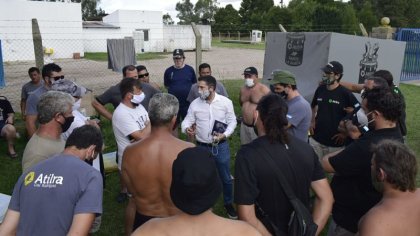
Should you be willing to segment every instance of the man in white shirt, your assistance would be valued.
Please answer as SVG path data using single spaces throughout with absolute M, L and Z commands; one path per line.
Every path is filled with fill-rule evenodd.
M 198 79 L 198 88 L 200 97 L 195 99 L 190 105 L 186 116 L 181 125 L 182 131 L 190 136 L 195 136 L 197 145 L 210 150 L 215 158 L 219 174 L 223 184 L 223 195 L 225 208 L 230 218 L 237 218 L 237 215 L 232 205 L 233 199 L 233 187 L 230 171 L 230 152 L 227 138 L 233 133 L 237 123 L 232 101 L 229 99 L 216 93 L 216 79 L 211 76 L 205 76 Z
M 112 117 L 112 122 L 113 130 L 118 148 L 118 169 L 121 171 L 123 153 L 126 147 L 131 143 L 139 140 L 149 135 L 151 129 L 148 114 L 144 107 L 140 104 L 144 99 L 145 95 L 142 91 L 141 81 L 137 80 L 133 80 L 132 78 L 126 78 L 121 81 L 120 88 L 122 98 L 121 102 L 115 110 Z M 126 189 L 121 180 L 121 194 L 126 194 Z

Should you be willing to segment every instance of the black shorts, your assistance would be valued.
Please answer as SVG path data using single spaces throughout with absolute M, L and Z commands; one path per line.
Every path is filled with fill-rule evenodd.
M 133 232 L 139 227 L 145 223 L 149 220 L 154 218 L 158 218 L 153 216 L 149 216 L 143 215 L 141 214 L 136 211 L 135 218 L 133 226 Z

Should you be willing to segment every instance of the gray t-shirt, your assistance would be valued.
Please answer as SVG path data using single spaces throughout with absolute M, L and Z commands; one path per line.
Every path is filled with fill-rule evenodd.
M 28 115 L 36 115 L 38 114 L 37 109 L 37 105 L 39 101 L 41 95 L 42 95 L 48 91 L 50 91 L 44 86 L 42 86 L 30 93 L 26 101 L 26 110 L 25 114 Z
M 32 81 L 28 82 L 22 86 L 21 95 L 21 100 L 22 100 L 26 101 L 30 94 L 31 93 L 40 87 L 44 85 L 44 82 L 41 80 L 39 84 L 36 85 L 31 82 Z
M 186 100 L 191 103 L 194 100 L 199 97 L 198 88 L 198 84 L 196 83 L 192 85 L 189 93 Z M 216 81 L 216 93 L 218 93 L 220 95 L 227 97 L 229 97 L 227 92 L 225 88 L 222 83 L 220 83 Z
M 120 83 L 118 83 L 118 84 L 111 87 L 102 94 L 96 97 L 96 100 L 103 105 L 110 103 L 113 105 L 114 109 L 119 105 L 122 99 L 121 96 L 120 87 Z M 148 110 L 149 101 L 154 94 L 162 92 L 147 83 L 142 83 L 142 91 L 144 92 L 145 96 L 144 100 L 141 103 L 146 110 Z
M 286 102 L 288 106 L 288 112 L 287 117 L 289 122 L 292 126 L 288 130 L 289 134 L 293 135 L 297 138 L 305 142 L 309 141 L 308 140 L 308 132 L 310 125 L 312 115 L 312 111 L 309 103 L 301 96 L 297 96 L 290 100 L 287 100 Z
M 35 166 L 21 176 L 14 187 L 13 194 L 8 209 L 20 212 L 20 217 L 16 235 L 66 235 L 70 229 L 74 214 L 89 213 L 102 214 L 102 202 L 103 192 L 102 179 L 100 172 L 77 157 L 64 154 L 59 154 Z

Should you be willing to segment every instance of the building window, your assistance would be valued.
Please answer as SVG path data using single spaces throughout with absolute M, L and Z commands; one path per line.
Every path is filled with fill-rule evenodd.
M 149 41 L 149 29 L 136 29 L 136 31 L 143 31 L 144 35 L 144 40 L 145 42 Z

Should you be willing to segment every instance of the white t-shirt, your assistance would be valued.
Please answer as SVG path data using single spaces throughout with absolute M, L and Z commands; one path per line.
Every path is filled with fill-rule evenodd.
M 120 103 L 113 113 L 112 119 L 112 123 L 114 135 L 117 143 L 118 149 L 118 167 L 121 171 L 122 161 L 122 156 L 125 149 L 130 143 L 129 135 L 136 131 L 142 130 L 145 128 L 149 121 L 148 113 L 145 109 L 141 104 L 135 108 L 131 108 L 127 106 L 122 103 Z
M 61 134 L 61 137 L 65 142 L 76 127 L 77 128 L 87 124 L 86 121 L 90 119 L 89 118 L 85 116 L 77 110 L 73 110 L 72 113 L 74 117 L 74 120 L 71 125 L 67 131 Z

